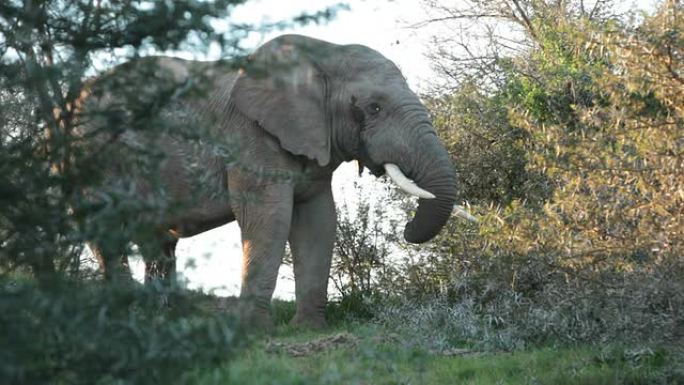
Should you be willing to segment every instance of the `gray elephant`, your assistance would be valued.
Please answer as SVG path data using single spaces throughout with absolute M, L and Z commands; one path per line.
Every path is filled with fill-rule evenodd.
M 327 301 L 327 287 L 336 227 L 336 216 L 331 187 L 332 173 L 342 162 L 356 160 L 376 176 L 387 174 L 403 190 L 420 198 L 415 216 L 405 227 L 404 236 L 409 243 L 423 243 L 433 238 L 451 216 L 456 197 L 456 175 L 449 155 L 437 137 L 426 109 L 410 89 L 397 66 L 376 51 L 362 45 L 338 45 L 298 35 L 284 35 L 269 41 L 258 49 L 239 70 L 231 70 L 228 65 L 160 57 L 146 60 L 167 73 L 177 85 L 191 84 L 194 79 L 204 79 L 205 91 L 178 97 L 183 101 L 158 112 L 188 125 L 201 121 L 215 132 L 230 138 L 239 150 L 234 161 L 208 151 L 190 151 L 181 139 L 159 138 L 155 143 L 166 155 L 159 168 L 159 180 L 166 196 L 173 202 L 184 202 L 183 209 L 161 216 L 158 225 L 160 235 L 158 245 L 149 247 L 150 255 L 163 252 L 169 265 L 159 270 L 172 269 L 173 251 L 177 237 L 188 237 L 235 220 L 241 229 L 244 262 L 240 295 L 249 321 L 267 327 L 271 326 L 270 303 L 286 243 L 291 247 L 295 274 L 296 314 L 292 322 L 317 327 L 325 325 L 324 309 Z M 119 256 L 94 244 L 107 270 L 120 265 Z M 208 184 L 222 191 L 188 201 L 194 186 Z M 208 173 L 200 180 L 187 171 L 190 164 L 202 164 Z M 125 71 L 135 71 L 135 65 L 129 64 Z M 144 192 L 145 182 L 138 187 Z

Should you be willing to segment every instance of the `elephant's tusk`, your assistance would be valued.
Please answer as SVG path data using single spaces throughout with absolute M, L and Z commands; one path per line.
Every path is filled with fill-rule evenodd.
M 434 199 L 436 196 L 429 192 L 418 187 L 414 182 L 403 174 L 398 166 L 390 163 L 387 163 L 383 165 L 386 172 L 393 181 L 396 184 L 403 190 L 407 193 L 424 199 Z
M 452 213 L 453 215 L 467 220 L 475 223 L 479 223 L 479 220 L 466 211 L 463 207 L 458 205 L 454 205 L 454 208 Z

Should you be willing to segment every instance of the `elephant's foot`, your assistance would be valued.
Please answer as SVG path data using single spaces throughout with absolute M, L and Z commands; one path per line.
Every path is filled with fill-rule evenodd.
M 275 332 L 275 325 L 272 316 L 270 306 L 270 300 L 267 304 L 261 303 L 264 301 L 258 301 L 243 299 L 238 307 L 239 310 L 238 315 L 239 322 L 245 327 L 245 329 L 259 333 L 265 333 L 269 334 Z
M 306 312 L 300 312 L 298 311 L 290 322 L 291 326 L 318 330 L 323 329 L 327 327 L 327 322 L 325 316 L 322 312 L 312 312 L 314 313 Z

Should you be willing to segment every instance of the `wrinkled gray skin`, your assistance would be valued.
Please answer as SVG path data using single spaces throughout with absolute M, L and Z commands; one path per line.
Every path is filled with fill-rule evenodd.
M 159 172 L 166 193 L 173 200 L 186 201 L 185 210 L 165 217 L 160 224 L 160 242 L 150 250 L 163 251 L 171 262 L 177 237 L 188 237 L 235 220 L 241 228 L 244 263 L 240 296 L 250 323 L 268 328 L 271 324 L 270 304 L 285 246 L 288 241 L 293 254 L 296 291 L 296 314 L 292 322 L 317 327 L 325 325 L 324 308 L 336 226 L 336 216 L 331 187 L 332 172 L 344 161 L 355 159 L 377 176 L 384 174 L 383 163 L 394 163 L 421 188 L 435 195 L 436 199 L 420 199 L 415 218 L 405 226 L 404 237 L 410 243 L 426 242 L 438 233 L 449 217 L 455 201 L 455 173 L 448 154 L 436 135 L 426 110 L 393 63 L 374 50 L 360 45 L 337 45 L 302 36 L 284 35 L 268 42 L 256 51 L 242 70 L 232 72 L 213 64 L 155 57 L 160 68 L 168 69 L 180 85 L 199 72 L 209 79 L 210 87 L 205 95 L 187 100 L 180 111 L 170 113 L 212 121 L 215 130 L 228 136 L 239 144 L 238 162 L 228 163 L 218 155 L 192 153 L 178 140 L 160 141 L 167 158 Z M 224 195 L 187 201 L 199 181 L 186 171 L 187 164 L 203 164 L 210 176 L 209 184 L 221 187 Z M 118 255 L 105 256 L 93 245 L 103 259 L 106 271 L 121 265 Z M 147 269 L 150 274 L 173 267 L 170 262 Z M 295 176 L 283 178 L 267 176 L 273 174 Z

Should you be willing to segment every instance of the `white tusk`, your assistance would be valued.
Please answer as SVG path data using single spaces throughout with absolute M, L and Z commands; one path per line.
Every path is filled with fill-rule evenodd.
M 427 191 L 420 188 L 410 179 L 403 174 L 398 166 L 390 163 L 387 163 L 383 165 L 386 172 L 395 184 L 396 184 L 403 190 L 407 193 L 424 199 L 434 199 L 435 195 Z
M 458 205 L 454 205 L 454 208 L 452 214 L 456 216 L 467 220 L 475 223 L 479 223 L 479 220 L 466 211 L 463 207 Z

